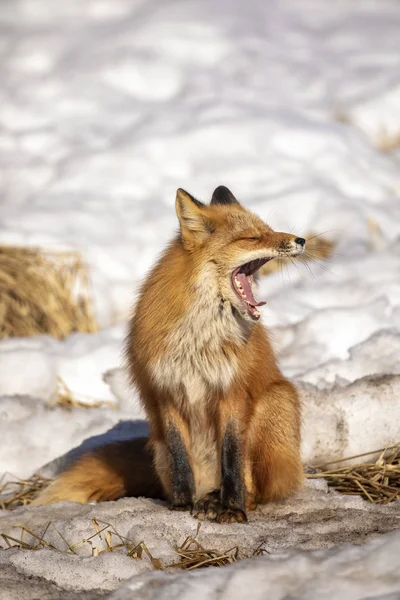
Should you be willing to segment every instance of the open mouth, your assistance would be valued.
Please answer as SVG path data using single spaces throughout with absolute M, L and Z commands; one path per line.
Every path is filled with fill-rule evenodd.
M 258 321 L 260 317 L 260 313 L 257 309 L 257 307 L 265 305 L 267 302 L 257 302 L 254 297 L 252 289 L 252 285 L 254 281 L 254 276 L 259 269 L 272 258 L 262 258 L 244 264 L 234 270 L 232 274 L 232 281 L 233 287 L 237 295 L 244 305 L 251 318 Z

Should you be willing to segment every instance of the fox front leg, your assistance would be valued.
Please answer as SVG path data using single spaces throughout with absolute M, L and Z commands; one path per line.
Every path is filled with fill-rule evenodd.
M 194 505 L 192 515 L 199 519 L 215 521 L 219 523 L 243 523 L 247 521 L 246 510 L 246 489 L 243 471 L 243 444 L 239 426 L 235 421 L 228 421 L 226 427 L 220 432 L 221 482 L 221 488 L 207 494 Z
M 222 508 L 215 520 L 219 523 L 226 523 L 247 522 L 246 509 L 246 490 L 243 471 L 243 448 L 242 437 L 239 426 L 234 420 L 229 421 L 223 433 L 221 453 L 221 502 Z
M 174 423 L 168 427 L 166 438 L 169 455 L 171 486 L 171 508 L 174 510 L 189 510 L 192 508 L 195 489 L 194 478 L 188 451 L 186 447 L 182 433 Z

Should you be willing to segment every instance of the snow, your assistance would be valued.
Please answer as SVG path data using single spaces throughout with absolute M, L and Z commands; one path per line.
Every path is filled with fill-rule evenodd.
M 177 562 L 176 548 L 189 536 L 196 536 L 197 522 L 186 512 L 168 512 L 163 503 L 155 503 L 149 500 L 131 498 L 97 505 L 82 505 L 75 503 L 60 503 L 44 507 L 18 509 L 14 512 L 0 511 L 0 532 L 20 539 L 22 526 L 26 525 L 32 533 L 44 532 L 49 522 L 44 539 L 60 551 L 45 549 L 33 552 L 28 550 L 0 552 L 5 565 L 13 566 L 21 578 L 34 576 L 56 585 L 64 591 L 113 590 L 129 577 L 136 576 L 119 590 L 123 597 L 131 597 L 126 589 L 140 583 L 140 573 L 151 571 L 146 581 L 150 595 L 154 586 L 162 588 L 162 599 L 174 590 L 174 570 L 168 566 Z M 254 514 L 247 525 L 237 524 L 226 526 L 208 522 L 203 522 L 196 539 L 206 548 L 214 548 L 221 553 L 238 546 L 244 554 L 250 555 L 261 546 L 268 553 L 261 572 L 254 572 L 251 590 L 265 592 L 274 580 L 280 580 L 283 588 L 293 585 L 290 576 L 282 578 L 286 557 L 292 556 L 294 568 L 303 571 L 302 565 L 310 564 L 310 572 L 304 570 L 304 585 L 308 586 L 313 573 L 317 574 L 338 562 L 337 577 L 342 576 L 344 586 L 353 570 L 357 573 L 357 558 L 365 555 L 356 547 L 398 527 L 398 506 L 371 506 L 360 498 L 327 493 L 326 487 L 317 480 L 294 498 L 284 503 L 260 507 Z M 92 549 L 106 550 L 105 531 L 99 539 L 92 519 L 97 521 L 100 529 L 114 530 L 134 546 L 143 541 L 154 558 L 159 559 L 166 571 L 159 580 L 146 553 L 140 561 L 128 557 L 126 547 L 92 557 Z M 377 566 L 382 562 L 382 574 L 398 565 L 397 552 L 400 536 L 399 530 L 391 543 L 387 539 L 385 547 L 392 548 L 393 558 L 387 562 L 385 551 L 376 560 Z M 212 571 L 202 572 L 198 598 L 208 598 L 215 584 L 209 584 Z M 375 572 L 377 589 L 386 589 L 385 585 L 398 589 L 399 581 L 397 576 L 392 583 L 381 581 L 378 567 L 370 573 L 371 581 Z M 237 564 L 239 584 L 247 577 L 239 575 L 247 563 L 257 569 L 257 560 Z M 343 571 L 339 566 L 352 557 L 355 565 Z M 216 569 L 221 575 L 219 581 L 225 589 L 226 569 Z M 74 548 L 75 556 L 65 552 L 67 543 Z M 25 531 L 24 542 L 29 543 L 34 541 L 29 533 Z M 121 540 L 112 535 L 110 543 L 114 545 Z M 332 585 L 330 577 L 326 577 L 328 585 Z M 371 546 L 364 554 L 371 555 Z M 238 598 L 243 597 L 242 592 L 238 590 Z M 293 557 L 292 547 L 298 551 Z
M 10 338 L 0 343 L 0 366 L 3 376 L 0 381 L 0 395 L 26 394 L 54 402 L 57 392 L 57 378 L 62 378 L 76 399 L 89 404 L 99 401 L 115 403 L 115 397 L 110 392 L 107 385 L 103 380 L 103 375 L 108 369 L 118 366 L 121 362 L 124 330 L 121 326 L 103 331 L 95 335 L 73 334 L 66 341 L 60 342 L 47 336 L 23 339 Z M 10 374 L 19 372 L 22 364 L 24 368 L 24 376 L 12 378 Z
M 178 226 L 173 208 L 176 189 L 181 186 L 205 201 L 217 185 L 224 184 L 274 228 L 303 234 L 323 232 L 336 245 L 329 263 L 295 264 L 261 281 L 259 297 L 268 301 L 263 313 L 284 372 L 298 384 L 304 401 L 303 458 L 308 464 L 359 453 L 398 441 L 400 366 L 400 183 L 399 154 L 400 111 L 398 41 L 400 18 L 397 0 L 275 1 L 171 0 L 94 0 L 65 2 L 17 0 L 3 3 L 1 14 L 0 69 L 0 243 L 80 250 L 88 263 L 100 332 L 92 335 L 76 334 L 61 343 L 46 336 L 0 341 L 0 471 L 25 477 L 38 469 L 53 475 L 84 449 L 147 430 L 135 393 L 127 384 L 122 355 L 127 318 L 138 284 Z M 266 532 L 272 521 L 294 550 L 286 557 L 269 557 L 230 567 L 237 578 L 258 580 L 260 594 L 293 594 L 307 598 L 313 577 L 316 596 L 334 594 L 336 581 L 352 590 L 343 599 L 395 592 L 399 537 L 380 538 L 360 548 L 338 547 L 324 554 L 297 554 L 302 537 L 290 537 L 279 506 L 251 518 Z M 34 553 L 10 551 L 0 555 L 14 595 L 22 598 L 28 580 L 39 596 L 67 594 L 75 589 L 102 594 L 143 569 L 116 552 L 89 559 L 42 551 Z M 78 513 L 83 515 L 79 530 L 84 536 L 91 518 L 104 513 L 119 526 L 118 515 L 125 511 L 132 530 L 139 527 L 134 517 L 139 506 L 151 513 L 155 505 L 142 500 L 123 500 L 106 506 L 21 510 L 13 514 L 27 523 L 73 515 L 68 534 L 76 532 Z M 167 599 L 175 585 L 190 593 L 202 584 L 208 598 L 230 570 L 214 570 L 206 581 L 201 573 L 169 579 L 151 574 L 133 580 L 115 594 L 131 594 L 138 585 L 152 598 L 152 581 Z M 350 525 L 336 504 L 325 506 L 322 490 L 315 501 L 339 526 L 328 545 L 366 541 L 360 537 L 346 540 L 342 531 Z M 174 542 L 194 530 L 189 516 L 173 517 L 160 506 L 157 521 L 151 521 L 146 533 L 170 520 Z M 80 402 L 105 406 L 88 410 L 53 406 L 60 377 Z M 311 524 L 303 520 L 309 509 L 294 502 L 286 508 L 299 515 L 303 535 L 309 535 Z M 235 528 L 216 534 L 218 526 L 206 524 L 212 542 L 236 535 Z M 171 544 L 156 538 L 154 550 L 171 552 Z M 358 501 L 363 520 L 376 509 Z M 296 587 L 278 573 L 298 573 Z M 1 514 L 0 534 L 14 517 Z M 259 538 L 256 528 L 246 535 L 249 546 Z M 355 583 L 357 568 L 366 570 L 365 581 Z M 398 507 L 381 508 L 388 520 Z M 56 576 L 45 567 L 57 559 Z M 340 561 L 354 565 L 346 575 Z M 280 581 L 271 589 L 274 568 Z M 70 586 L 75 571 L 77 588 Z M 395 529 L 394 518 L 385 530 Z
M 396 3 L 385 0 L 383 12 L 366 1 L 350 7 L 346 1 L 320 7 L 318 0 L 274 3 L 266 10 L 263 2 L 252 0 L 245 9 L 236 1 L 228 12 L 223 2 L 193 0 L 165 4 L 113 2 L 113 9 L 95 0 L 81 5 L 75 0 L 65 9 L 55 8 L 50 0 L 40 0 L 33 9 L 23 0 L 8 6 L 1 17 L 4 23 L 22 24 L 4 29 L 4 42 L 9 49 L 1 74 L 5 89 L 0 107 L 1 141 L 6 151 L 2 159 L 2 227 L 0 241 L 80 249 L 91 266 L 98 318 L 105 327 L 127 315 L 132 291 L 176 226 L 172 207 L 176 188 L 180 185 L 207 200 L 214 186 L 224 181 L 248 204 L 278 228 L 322 231 L 331 229 L 348 256 L 368 242 L 367 218 L 374 218 L 383 229 L 385 241 L 392 241 L 398 235 L 398 204 L 399 174 L 391 158 L 378 152 L 358 130 L 336 117 L 341 106 L 355 111 L 373 98 L 393 93 L 392 104 L 400 104 L 393 88 L 398 70 L 397 26 L 400 19 Z M 386 125 L 386 113 L 378 102 L 368 113 L 376 128 Z
M 247 596 L 251 589 L 251 597 L 255 599 L 283 600 L 287 598 L 296 598 L 296 600 L 335 600 L 339 598 L 343 600 L 363 600 L 370 598 L 385 600 L 396 600 L 400 584 L 399 577 L 399 535 L 388 534 L 361 547 L 355 546 L 343 546 L 330 551 L 318 551 L 306 553 L 286 553 L 272 557 L 255 559 L 221 569 L 214 569 L 207 573 L 207 578 L 200 572 L 193 572 L 189 574 L 176 573 L 168 578 L 160 574 L 144 575 L 133 578 L 108 597 L 113 600 L 127 600 L 141 597 L 150 600 L 161 598 L 168 600 L 178 597 L 184 600 L 195 600 L 202 598 L 224 600 L 239 600 Z

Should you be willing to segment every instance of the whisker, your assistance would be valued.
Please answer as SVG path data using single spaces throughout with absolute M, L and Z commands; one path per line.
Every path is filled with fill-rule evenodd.
M 286 268 L 288 275 L 289 282 L 291 285 L 291 279 L 290 274 L 287 263 L 285 263 Z
M 302 262 L 302 263 L 306 268 L 310 275 L 312 279 L 314 284 L 316 284 L 316 279 L 314 275 L 314 274 L 309 266 L 306 262 Z M 299 267 L 294 260 L 290 257 L 289 258 L 291 262 L 296 268 L 300 275 L 301 275 L 301 271 Z
M 338 229 L 330 229 L 332 230 L 327 230 L 320 233 L 314 235 L 306 239 L 307 242 L 318 237 L 320 237 L 323 235 L 334 232 L 340 232 L 340 230 Z
M 296 224 L 295 226 L 291 227 L 289 231 L 290 235 L 291 233 L 292 235 L 293 231 L 298 229 Z
M 274 215 L 276 214 L 277 208 L 278 207 L 274 206 L 273 207 L 269 209 L 268 214 L 267 214 L 265 219 L 268 224 L 271 220 L 272 221 Z
M 305 260 L 307 260 L 311 262 L 323 270 L 330 273 L 335 276 L 337 275 L 330 269 L 324 265 L 320 264 L 316 258 L 306 253 L 305 253 L 301 256 L 304 256 Z
M 279 262 L 279 269 L 281 273 L 282 285 L 283 286 L 284 286 L 283 269 L 282 259 L 280 257 L 277 259 Z
M 295 266 L 296 270 L 300 273 L 300 272 L 299 268 L 295 262 L 292 258 L 292 257 L 289 256 L 289 259 L 291 263 Z
M 310 274 L 313 280 L 316 285 L 316 280 L 315 275 L 312 271 L 312 270 L 308 263 L 302 260 L 301 262 L 305 267 Z
M 333 251 L 329 251 L 329 257 L 327 257 L 325 258 L 318 255 L 313 255 L 308 248 L 307 253 L 310 255 L 321 260 L 330 260 L 328 259 L 332 256 L 335 256 L 347 258 L 349 257 L 349 255 L 338 253 Z M 313 245 L 312 250 L 319 251 L 319 247 L 317 246 L 314 247 L 314 246 Z M 322 246 L 321 249 L 323 248 Z

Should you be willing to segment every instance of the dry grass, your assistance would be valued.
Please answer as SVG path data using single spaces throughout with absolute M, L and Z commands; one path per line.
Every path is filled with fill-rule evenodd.
M 95 532 L 90 536 L 72 544 L 65 537 L 57 528 L 53 522 L 49 522 L 42 533 L 37 533 L 24 526 L 18 527 L 20 534 L 19 538 L 3 533 L 0 536 L 6 544 L 6 548 L 16 548 L 33 551 L 45 548 L 68 553 L 77 554 L 77 549 L 84 545 L 89 546 L 92 556 L 95 557 L 105 552 L 111 552 L 121 548 L 125 548 L 128 556 L 134 559 L 142 559 L 144 553 L 149 559 L 153 567 L 159 570 L 163 569 L 160 561 L 152 556 L 145 543 L 135 544 L 128 539 L 118 533 L 112 524 L 106 523 L 92 518 L 91 522 Z M 60 539 L 60 545 L 55 545 L 47 540 L 45 536 L 50 531 L 56 532 Z
M 223 552 L 213 549 L 205 548 L 196 538 L 202 525 L 199 522 L 198 526 L 196 536 L 188 536 L 181 546 L 176 547 L 175 550 L 179 557 L 179 561 L 170 565 L 169 568 L 180 568 L 188 570 L 213 566 L 223 566 L 228 565 L 243 559 L 262 555 L 269 552 L 261 546 L 257 547 L 252 553 L 248 554 L 244 553 L 238 546 L 233 547 Z
M 70 543 L 57 528 L 55 524 L 50 521 L 42 533 L 37 533 L 24 526 L 18 526 L 19 538 L 2 532 L 0 536 L 7 548 L 18 548 L 28 550 L 35 550 L 46 548 L 76 554 L 77 549 L 84 545 L 89 546 L 92 557 L 119 549 L 124 549 L 130 558 L 149 560 L 154 569 L 160 570 L 177 568 L 190 570 L 212 566 L 222 566 L 234 563 L 242 559 L 269 553 L 268 550 L 260 546 L 250 553 L 246 553 L 237 546 L 221 551 L 203 546 L 197 539 L 201 524 L 199 523 L 196 535 L 187 537 L 181 545 L 174 547 L 178 558 L 174 563 L 164 566 L 159 559 L 154 557 L 143 540 L 138 544 L 119 534 L 112 524 L 92 519 L 94 534 L 75 543 Z M 335 463 L 343 463 L 351 459 L 360 458 L 379 453 L 377 460 L 356 465 L 339 467 L 331 470 L 326 469 L 330 463 L 319 465 L 316 472 L 305 476 L 309 478 L 325 478 L 329 485 L 343 494 L 359 495 L 374 504 L 385 504 L 400 499 L 400 442 L 396 445 L 336 461 Z M 52 480 L 36 475 L 28 480 L 15 479 L 0 486 L 0 507 L 9 510 L 28 505 L 40 490 Z M 60 539 L 60 544 L 56 546 L 45 537 L 49 531 L 56 532 Z
M 326 260 L 332 255 L 334 247 L 334 243 L 327 239 L 321 237 L 317 234 L 310 233 L 304 237 L 306 237 L 306 253 L 296 260 L 299 260 L 306 263 L 310 262 L 313 263 Z M 288 259 L 282 258 L 273 260 L 265 264 L 259 271 L 261 276 L 269 275 L 282 269 L 284 265 L 290 265 L 294 259 L 286 258 Z
M 6 472 L 0 480 L 0 509 L 13 510 L 20 507 L 29 505 L 41 490 L 48 486 L 52 479 L 46 478 L 40 475 L 36 474 L 27 479 L 21 479 Z M 4 483 L 5 477 L 11 475 L 13 479 Z
M 325 478 L 330 486 L 342 494 L 353 495 L 358 495 L 375 504 L 387 504 L 396 500 L 400 500 L 400 442 L 395 445 L 360 455 L 347 458 L 318 466 L 319 471 L 305 476 L 309 478 Z M 333 463 L 338 464 L 354 459 L 376 454 L 380 453 L 376 461 L 341 467 L 330 470 L 325 468 Z
M 74 332 L 83 332 L 90 333 L 98 330 L 91 305 L 87 272 L 80 255 L 74 252 L 46 252 L 37 248 L 25 248 L 0 246 L 0 338 L 33 336 L 40 334 L 49 334 L 58 339 L 62 339 Z
M 53 522 L 49 522 L 42 533 L 37 533 L 24 526 L 18 526 L 19 538 L 5 533 L 0 534 L 6 549 L 15 548 L 34 551 L 45 548 L 77 555 L 77 549 L 83 546 L 88 546 L 92 557 L 96 557 L 104 553 L 122 549 L 126 551 L 127 556 L 133 559 L 148 559 L 155 570 L 163 570 L 175 568 L 190 570 L 212 566 L 222 566 L 234 563 L 239 560 L 268 553 L 268 551 L 260 546 L 250 554 L 246 554 L 237 547 L 232 548 L 224 552 L 220 552 L 214 549 L 206 549 L 196 538 L 202 524 L 198 524 L 196 536 L 188 536 L 181 546 L 174 547 L 179 559 L 175 564 L 163 565 L 160 559 L 154 557 L 144 541 L 137 544 L 118 533 L 113 525 L 96 519 L 90 520 L 94 530 L 92 535 L 72 544 L 65 537 L 57 528 Z M 46 536 L 49 532 L 56 533 L 61 542 L 56 545 L 46 540 Z

